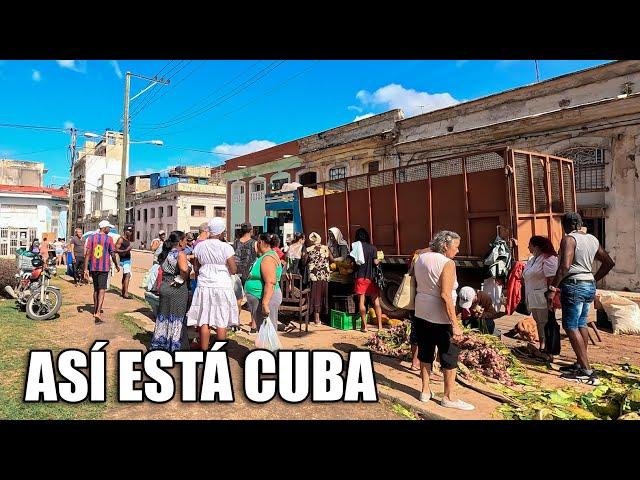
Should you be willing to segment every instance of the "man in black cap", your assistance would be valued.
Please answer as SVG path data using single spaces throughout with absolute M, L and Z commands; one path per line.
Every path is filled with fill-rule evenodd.
M 581 216 L 576 212 L 564 214 L 562 224 L 565 235 L 561 241 L 557 272 L 546 293 L 549 309 L 553 309 L 552 300 L 559 290 L 562 309 L 562 323 L 578 360 L 574 365 L 559 368 L 565 373 L 561 377 L 589 385 L 596 385 L 600 383 L 590 366 L 587 351 L 589 337 L 587 325 L 589 306 L 594 299 L 596 290 L 596 282 L 603 278 L 616 264 L 599 243 L 598 239 L 583 229 Z M 592 272 L 592 264 L 595 258 L 602 263 L 594 276 Z

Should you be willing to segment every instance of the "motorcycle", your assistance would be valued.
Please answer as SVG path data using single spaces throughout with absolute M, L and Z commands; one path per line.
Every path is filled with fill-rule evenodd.
M 34 320 L 46 320 L 54 317 L 61 307 L 62 303 L 62 296 L 59 288 L 50 285 L 51 276 L 56 275 L 55 259 L 50 259 L 45 263 L 40 254 L 30 259 L 32 269 L 28 269 L 24 263 L 27 259 L 22 259 L 22 268 L 16 276 L 16 285 L 14 289 L 10 286 L 5 287 L 5 291 L 15 299 L 19 308 L 25 310 L 28 317 Z

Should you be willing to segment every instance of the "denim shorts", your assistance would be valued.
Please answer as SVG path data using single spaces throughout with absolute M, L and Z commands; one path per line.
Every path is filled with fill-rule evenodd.
M 590 303 L 594 300 L 596 289 L 595 281 L 585 281 L 567 280 L 561 284 L 562 325 L 565 330 L 582 328 L 587 326 L 587 318 Z

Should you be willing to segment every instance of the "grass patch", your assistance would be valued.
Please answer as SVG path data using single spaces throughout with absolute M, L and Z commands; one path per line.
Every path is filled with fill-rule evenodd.
M 0 301 L 0 419 L 99 419 L 104 413 L 107 406 L 103 403 L 96 403 L 84 402 L 79 404 L 55 403 L 24 403 L 22 400 L 24 393 L 28 352 L 35 349 L 51 349 L 55 357 L 64 347 L 49 332 L 46 322 L 41 323 L 28 319 L 24 313 L 16 309 L 14 301 Z

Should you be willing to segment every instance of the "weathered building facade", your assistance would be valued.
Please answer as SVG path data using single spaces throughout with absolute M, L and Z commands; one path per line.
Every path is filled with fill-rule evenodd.
M 454 154 L 460 151 L 502 145 L 557 155 L 574 159 L 578 209 L 585 218 L 590 231 L 597 235 L 616 262 L 614 269 L 600 284 L 604 288 L 640 290 L 640 214 L 637 207 L 640 203 L 640 93 L 640 61 L 622 61 L 612 63 L 406 119 L 398 122 L 399 136 L 394 148 L 402 165 Z

